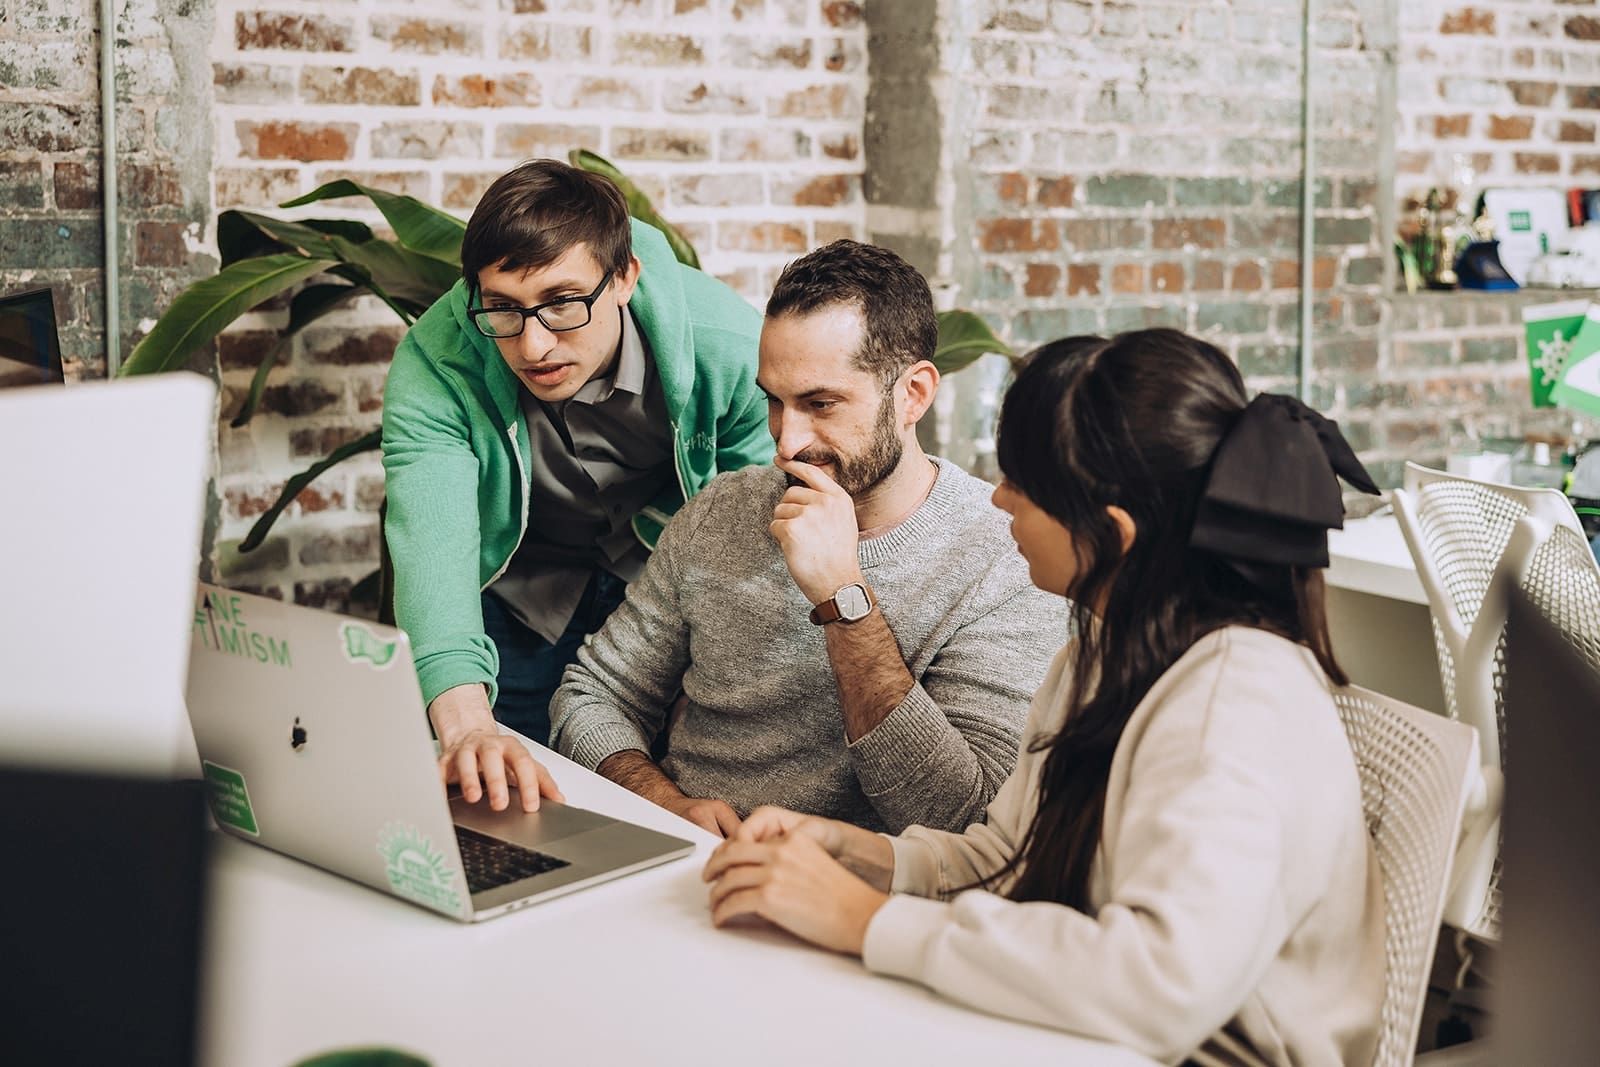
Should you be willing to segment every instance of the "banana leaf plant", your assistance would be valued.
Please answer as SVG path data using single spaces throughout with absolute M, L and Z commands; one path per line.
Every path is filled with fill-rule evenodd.
M 459 279 L 464 221 L 416 199 L 340 179 L 279 205 L 285 209 L 345 197 L 366 197 L 383 216 L 395 237 L 378 236 L 365 222 L 339 218 L 290 221 L 249 211 L 229 210 L 219 214 L 217 237 L 222 269 L 183 291 L 124 362 L 118 374 L 130 376 L 180 370 L 240 316 L 289 293 L 289 317 L 256 369 L 244 401 L 230 424 L 243 427 L 257 412 L 271 372 L 303 329 L 364 294 L 377 298 L 409 326 Z M 978 315 L 958 309 L 939 313 L 938 347 L 933 361 L 942 373 L 955 373 L 987 353 L 1013 354 Z M 618 185 L 634 218 L 660 229 L 679 261 L 699 269 L 699 257 L 685 237 L 659 214 L 645 193 L 604 157 L 577 148 L 568 155 L 572 165 L 604 175 Z M 243 553 L 262 544 L 280 515 L 305 487 L 338 462 L 381 447 L 381 431 L 376 429 L 344 445 L 291 478 L 238 546 Z M 387 554 L 381 547 L 380 569 L 359 583 L 352 596 L 378 601 L 381 613 L 388 614 L 389 572 Z

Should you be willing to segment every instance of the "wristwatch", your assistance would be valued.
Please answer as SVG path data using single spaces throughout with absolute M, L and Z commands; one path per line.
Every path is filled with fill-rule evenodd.
M 875 605 L 875 599 L 869 587 L 862 583 L 852 583 L 840 588 L 829 598 L 814 606 L 808 617 L 813 624 L 823 625 L 837 621 L 852 623 L 867 617 Z

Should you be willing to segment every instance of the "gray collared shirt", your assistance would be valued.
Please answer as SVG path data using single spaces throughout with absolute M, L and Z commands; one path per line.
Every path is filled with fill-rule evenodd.
M 576 610 L 591 574 L 598 567 L 632 582 L 650 555 L 632 531 L 631 518 L 675 478 L 672 433 L 658 372 L 630 311 L 624 310 L 620 355 L 610 374 L 589 380 L 567 401 L 547 405 L 524 388 L 518 391 L 531 442 L 528 528 L 504 574 L 490 586 L 517 618 L 552 644 L 560 637 Z

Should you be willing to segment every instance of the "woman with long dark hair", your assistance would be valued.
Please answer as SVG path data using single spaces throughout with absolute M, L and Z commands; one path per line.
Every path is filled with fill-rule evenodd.
M 1383 894 L 1362 814 L 1357 772 L 1329 690 L 1347 681 L 1333 656 L 1322 602 L 1327 530 L 1342 523 L 1340 476 L 1369 493 L 1377 490 L 1333 424 L 1289 396 L 1248 397 L 1236 367 L 1216 347 L 1173 330 L 1147 330 L 1111 338 L 1071 338 L 1045 345 L 1023 364 L 1001 407 L 995 503 L 1013 516 L 1012 531 L 1037 586 L 1070 599 L 1078 625 L 1035 697 L 1017 768 L 989 807 L 987 823 L 955 835 L 913 827 L 897 839 L 772 807 L 756 811 L 706 865 L 715 923 L 755 913 L 819 945 L 862 956 L 871 969 L 916 980 L 974 1007 L 1125 1045 L 1164 1062 L 1324 1065 L 1368 1063 L 1375 1048 L 1384 974 Z

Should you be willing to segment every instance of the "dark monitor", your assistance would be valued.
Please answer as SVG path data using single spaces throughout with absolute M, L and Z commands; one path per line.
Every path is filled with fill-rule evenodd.
M 1502 940 L 1496 968 L 1492 1039 L 1501 1063 L 1543 1067 L 1595 1063 L 1600 1055 L 1600 1013 L 1595 1004 L 1600 981 L 1600 833 L 1600 674 L 1518 588 L 1507 588 L 1510 601 L 1506 633 L 1506 780 L 1502 827 Z
M 148 1064 L 178 1067 L 194 1063 L 208 832 L 201 782 L 107 777 L 0 766 L 0 871 L 0 1064 Z
M 0 297 L 0 388 L 26 385 L 60 383 L 64 379 L 52 289 L 42 288 Z

